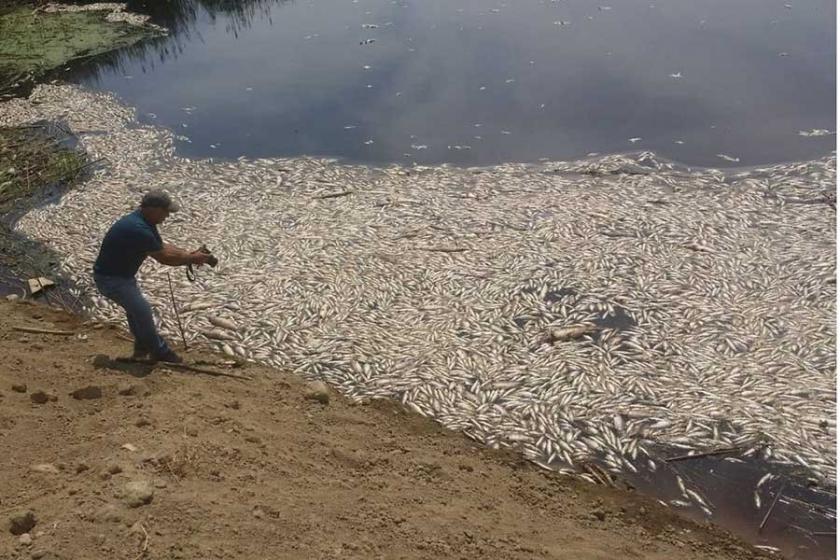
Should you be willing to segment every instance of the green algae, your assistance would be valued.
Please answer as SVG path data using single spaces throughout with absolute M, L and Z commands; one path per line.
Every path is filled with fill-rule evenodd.
M 97 11 L 45 13 L 34 10 L 30 7 L 19 7 L 0 14 L 0 91 L 10 89 L 22 81 L 37 80 L 48 72 L 74 60 L 88 57 L 131 45 L 144 38 L 157 33 L 149 28 L 118 22 L 109 22 L 105 20 L 108 11 Z

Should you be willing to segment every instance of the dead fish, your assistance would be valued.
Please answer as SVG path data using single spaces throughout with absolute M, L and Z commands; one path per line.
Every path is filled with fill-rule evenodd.
M 209 339 L 226 341 L 235 339 L 232 335 L 226 331 L 222 329 L 206 329 L 199 332 Z
M 552 329 L 549 331 L 549 340 L 553 342 L 560 342 L 578 339 L 584 335 L 593 333 L 597 331 L 597 326 L 589 324 L 591 325 L 577 325 Z
M 236 331 L 237 327 L 235 323 L 229 320 L 219 317 L 213 316 L 208 317 L 208 321 L 215 326 L 232 331 Z

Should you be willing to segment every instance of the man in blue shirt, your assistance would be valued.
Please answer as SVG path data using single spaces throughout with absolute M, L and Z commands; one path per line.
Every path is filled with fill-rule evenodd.
M 206 263 L 210 255 L 200 251 L 189 252 L 162 241 L 156 226 L 161 223 L 173 212 L 177 212 L 179 207 L 164 190 L 153 190 L 143 196 L 139 208 L 116 221 L 106 233 L 94 266 L 94 279 L 98 290 L 106 297 L 121 306 L 126 312 L 130 330 L 135 339 L 133 358 L 138 359 L 149 357 L 153 360 L 179 363 L 183 360 L 173 352 L 157 332 L 154 322 L 151 307 L 137 285 L 135 275 L 146 257 L 150 256 L 162 264 L 171 266 L 200 265 Z

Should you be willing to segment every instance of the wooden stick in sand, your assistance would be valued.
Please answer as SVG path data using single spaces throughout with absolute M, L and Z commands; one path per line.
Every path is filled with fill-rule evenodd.
M 786 481 L 783 481 L 773 501 L 763 519 L 759 527 L 759 532 L 760 534 L 770 517 L 786 485 Z
M 71 336 L 77 333 L 74 331 L 66 331 L 45 329 L 15 325 L 16 326 L 12 326 L 12 330 L 23 332 L 37 334 L 47 334 L 61 336 Z

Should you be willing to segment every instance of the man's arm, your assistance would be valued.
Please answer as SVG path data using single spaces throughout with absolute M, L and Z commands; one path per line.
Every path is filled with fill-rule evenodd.
M 210 255 L 200 252 L 189 252 L 173 245 L 164 242 L 161 250 L 149 253 L 150 256 L 162 264 L 170 266 L 181 266 L 190 264 L 199 265 L 205 264 Z

